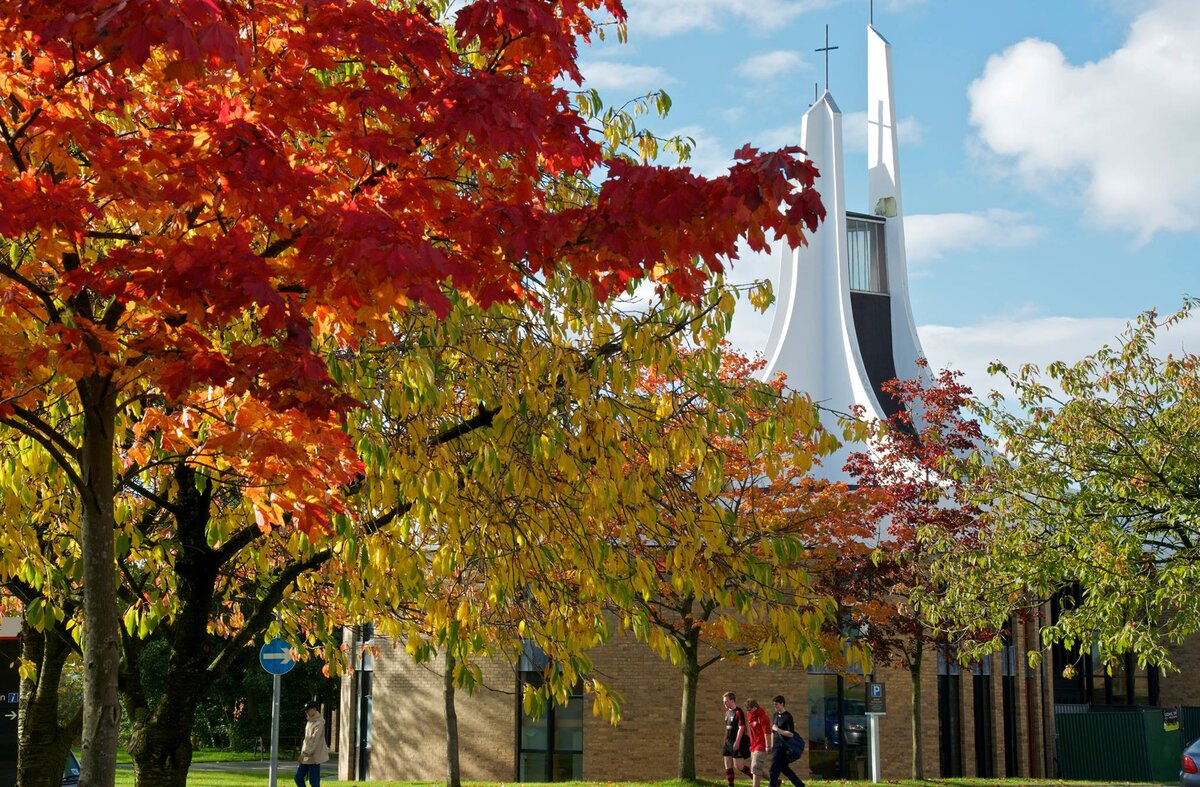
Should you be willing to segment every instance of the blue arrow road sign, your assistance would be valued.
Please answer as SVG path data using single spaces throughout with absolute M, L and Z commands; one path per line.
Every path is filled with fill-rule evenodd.
M 292 648 L 286 641 L 280 638 L 276 638 L 261 647 L 259 656 L 260 663 L 265 671 L 273 675 L 282 675 L 288 673 L 296 664 L 292 656 Z

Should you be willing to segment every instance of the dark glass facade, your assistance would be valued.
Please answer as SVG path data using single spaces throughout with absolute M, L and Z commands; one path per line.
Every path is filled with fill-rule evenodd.
M 803 711 L 807 713 L 807 732 L 800 713 L 793 711 L 798 730 L 808 739 L 808 754 L 810 771 L 813 779 L 851 779 L 864 780 L 869 778 L 869 735 L 868 718 L 865 714 L 867 677 L 860 674 L 840 675 L 814 668 L 809 674 L 807 706 Z
M 943 648 L 939 648 L 937 674 L 939 730 L 939 756 L 942 777 L 958 777 L 963 775 L 961 700 L 961 670 L 956 659 Z
M 847 214 L 848 263 L 849 267 L 850 288 L 854 291 L 884 294 L 889 292 L 888 286 L 884 237 L 884 223 L 882 219 L 855 214 Z
M 1054 702 L 1059 705 L 1124 706 L 1155 707 L 1159 701 L 1159 670 L 1152 666 L 1138 666 L 1136 653 L 1120 654 L 1112 664 L 1104 664 L 1097 647 L 1068 649 L 1060 643 L 1052 647 Z M 1052 620 L 1057 621 L 1059 614 L 1077 602 L 1079 590 L 1069 590 L 1057 594 L 1050 602 Z
M 528 647 L 519 664 L 518 777 L 520 782 L 580 781 L 583 775 L 583 690 L 582 683 L 576 685 L 566 704 L 551 704 L 544 716 L 536 719 L 524 711 L 524 693 L 527 686 L 538 687 L 542 685 L 546 659 L 545 654 L 535 647 Z

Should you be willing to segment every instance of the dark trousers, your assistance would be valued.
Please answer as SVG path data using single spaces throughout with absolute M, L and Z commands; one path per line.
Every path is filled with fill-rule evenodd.
M 307 777 L 309 784 L 313 787 L 320 787 L 320 764 L 299 764 L 296 771 L 294 780 L 297 787 L 305 787 L 305 778 Z
M 772 761 L 769 774 L 769 779 L 770 787 L 779 787 L 781 780 L 781 775 L 786 775 L 794 787 L 804 787 L 804 784 L 794 772 L 787 761 L 785 751 L 781 748 L 777 748 L 772 751 Z

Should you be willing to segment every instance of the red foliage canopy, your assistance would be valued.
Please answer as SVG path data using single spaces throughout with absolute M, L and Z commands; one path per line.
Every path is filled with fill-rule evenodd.
M 625 18 L 619 0 L 477 0 L 459 9 L 450 28 L 422 4 L 343 0 L 18 0 L 8 6 L 0 36 L 0 92 L 7 108 L 0 122 L 0 234 L 11 261 L 0 265 L 0 419 L 45 401 L 47 378 L 60 380 L 65 390 L 89 375 L 155 391 L 173 401 L 211 386 L 232 397 L 253 397 L 268 408 L 338 427 L 338 414 L 355 403 L 331 380 L 321 355 L 334 347 L 388 339 L 390 313 L 417 303 L 442 311 L 453 291 L 482 305 L 522 298 L 525 278 L 563 269 L 589 282 L 601 299 L 648 275 L 683 293 L 696 293 L 744 236 L 756 250 L 770 237 L 799 244 L 825 213 L 811 185 L 816 172 L 792 147 L 771 154 L 744 147 L 727 177 L 707 178 L 687 170 L 602 160 L 601 148 L 561 82 L 579 79 L 576 44 L 594 31 L 594 12 Z M 586 176 L 603 163 L 609 175 L 593 204 L 564 205 L 557 195 L 555 179 Z

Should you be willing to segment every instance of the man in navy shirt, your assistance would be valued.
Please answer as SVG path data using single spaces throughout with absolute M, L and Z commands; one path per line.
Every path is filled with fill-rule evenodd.
M 787 759 L 784 747 L 784 739 L 797 736 L 792 715 L 786 710 L 785 699 L 781 694 L 773 698 L 775 712 L 772 721 L 773 742 L 770 775 L 770 787 L 779 787 L 781 780 L 781 775 L 786 775 L 794 787 L 804 787 L 804 782 L 793 772 Z

